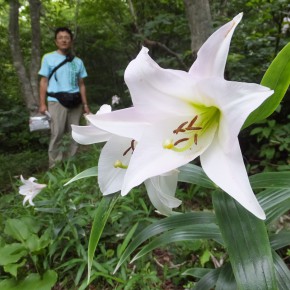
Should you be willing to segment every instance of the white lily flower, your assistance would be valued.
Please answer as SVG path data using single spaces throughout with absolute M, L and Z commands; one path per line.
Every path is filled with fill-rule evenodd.
M 36 195 L 39 194 L 42 189 L 46 187 L 46 184 L 39 184 L 35 182 L 37 178 L 31 177 L 27 180 L 24 179 L 22 175 L 20 177 L 23 184 L 19 188 L 19 194 L 25 196 L 23 202 L 23 207 L 27 201 L 28 201 L 31 206 L 34 206 L 33 200 Z
M 106 195 L 120 191 L 123 185 L 126 172 L 137 143 L 133 138 L 121 137 L 105 131 L 91 125 L 85 126 L 80 126 L 72 125 L 72 136 L 75 141 L 81 144 L 85 145 L 102 142 L 106 142 L 100 154 L 98 165 L 98 181 L 101 192 Z M 154 206 L 161 214 L 168 215 L 173 213 L 172 208 L 177 207 L 181 204 L 181 201 L 174 197 L 177 185 L 177 173 L 173 171 L 164 175 L 151 178 L 145 182 L 145 184 L 149 198 Z M 111 107 L 108 105 L 103 105 L 97 113 L 96 115 L 101 115 L 103 116 L 111 111 Z M 141 136 L 140 131 L 134 135 L 138 140 Z M 136 123 L 135 126 L 140 125 Z
M 121 194 L 125 195 L 133 188 L 149 178 L 163 174 L 190 162 L 200 155 L 201 164 L 208 177 L 249 211 L 261 219 L 265 219 L 265 214 L 252 191 L 244 164 L 238 140 L 239 131 L 249 114 L 263 103 L 274 91 L 257 84 L 227 81 L 224 78 L 224 71 L 231 38 L 236 27 L 242 18 L 241 13 L 232 20 L 213 33 L 199 50 L 197 59 L 188 72 L 167 69 L 163 69 L 149 57 L 147 48 L 142 48 L 138 56 L 128 66 L 125 72 L 125 79 L 133 101 L 132 116 L 125 110 L 121 110 L 108 114 L 105 119 L 101 116 L 89 116 L 89 121 L 97 127 L 124 137 L 129 137 L 135 133 L 132 125 L 137 117 L 147 121 L 146 125 L 136 128 L 143 132 L 126 173 Z

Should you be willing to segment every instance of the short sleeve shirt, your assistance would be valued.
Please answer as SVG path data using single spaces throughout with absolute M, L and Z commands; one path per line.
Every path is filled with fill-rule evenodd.
M 49 81 L 48 87 L 47 91 L 52 93 L 63 92 L 72 93 L 79 92 L 78 79 L 87 77 L 87 73 L 83 63 L 81 59 L 75 56 L 72 62 L 68 62 L 63 65 L 59 68 L 57 70 L 52 76 Z M 61 54 L 56 51 L 43 55 L 40 71 L 38 74 L 48 78 L 52 70 L 60 63 L 65 60 L 66 56 Z M 55 98 L 48 97 L 48 101 L 56 101 Z

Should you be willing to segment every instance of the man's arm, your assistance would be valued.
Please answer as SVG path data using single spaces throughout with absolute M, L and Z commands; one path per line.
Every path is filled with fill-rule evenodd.
M 40 93 L 39 106 L 39 112 L 43 114 L 47 111 L 46 99 L 46 95 L 48 84 L 48 78 L 44 77 L 41 77 L 40 84 L 40 90 L 39 95 Z
M 83 108 L 85 113 L 89 114 L 90 112 L 89 107 L 87 101 L 86 93 L 86 89 L 84 81 L 82 78 L 80 78 L 78 83 L 79 85 L 80 92 L 82 100 Z

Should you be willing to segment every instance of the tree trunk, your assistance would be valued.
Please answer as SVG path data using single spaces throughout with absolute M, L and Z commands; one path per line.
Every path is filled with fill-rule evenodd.
M 207 0 L 184 0 L 184 4 L 191 34 L 191 48 L 194 58 L 196 58 L 198 50 L 210 35 L 212 31 L 211 32 L 212 24 L 211 15 L 209 1 Z
M 32 32 L 32 38 L 31 59 L 29 73 L 25 67 L 24 61 L 20 45 L 19 24 L 19 9 L 20 5 L 18 0 L 9 0 L 10 7 L 9 24 L 9 41 L 13 59 L 13 63 L 20 82 L 21 88 L 22 97 L 23 97 L 27 108 L 31 113 L 35 113 L 38 108 L 38 77 L 37 73 L 40 65 L 40 21 L 39 23 L 40 15 L 40 4 L 39 0 L 30 0 L 30 9 Z
M 38 105 L 39 95 L 39 90 L 38 73 L 40 66 L 41 59 L 40 44 L 41 33 L 40 26 L 40 16 L 41 4 L 39 0 L 29 0 L 30 7 L 31 27 L 32 34 L 31 35 L 32 40 L 31 45 L 31 55 L 30 68 L 30 72 L 29 76 L 33 94 L 33 99 Z

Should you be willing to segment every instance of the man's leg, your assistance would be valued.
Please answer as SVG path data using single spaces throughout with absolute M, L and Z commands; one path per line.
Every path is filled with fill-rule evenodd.
M 72 139 L 71 134 L 72 130 L 71 128 L 71 124 L 75 125 L 79 125 L 80 119 L 82 115 L 82 105 L 77 106 L 79 107 L 73 108 L 68 110 L 67 123 L 67 131 L 70 136 L 71 140 L 70 146 L 70 150 L 68 152 L 68 157 L 71 157 L 75 155 L 77 151 L 78 147 L 78 143 L 77 143 Z
M 56 102 L 48 102 L 48 109 L 51 116 L 51 135 L 49 147 L 48 151 L 49 159 L 49 167 L 52 168 L 55 164 L 57 161 L 61 161 L 63 158 L 63 153 L 60 147 L 61 145 L 61 141 L 65 131 L 65 127 L 67 115 L 68 110 L 61 105 L 60 103 Z

